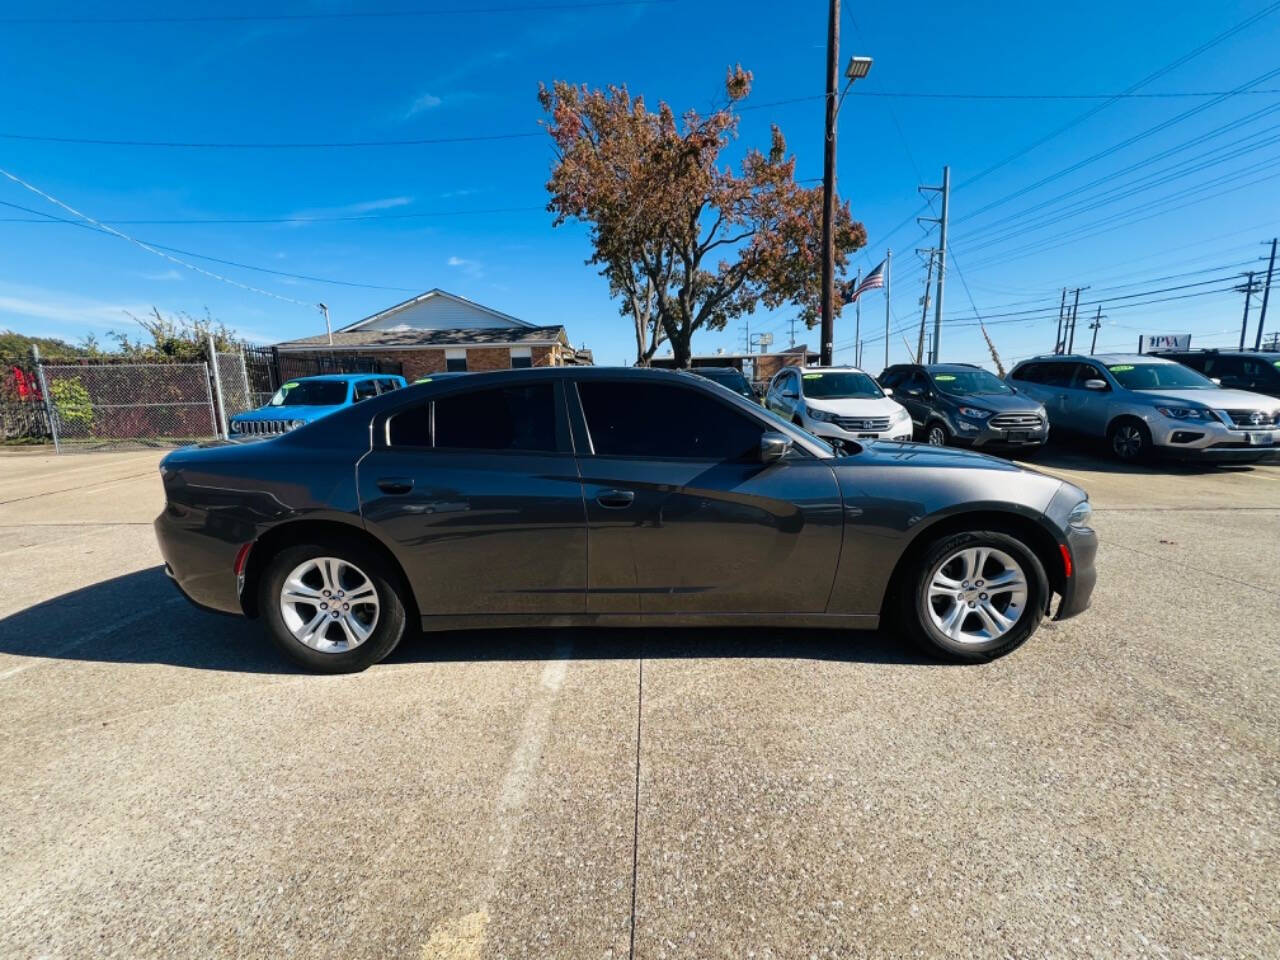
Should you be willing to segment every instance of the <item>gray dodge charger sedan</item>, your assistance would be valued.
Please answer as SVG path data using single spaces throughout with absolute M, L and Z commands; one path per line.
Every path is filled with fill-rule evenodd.
M 1071 484 L 979 454 L 901 442 L 870 441 L 835 452 L 824 442 L 715 383 L 683 373 L 601 368 L 554 368 L 477 374 L 416 385 L 371 399 L 279 437 L 191 446 L 172 453 L 160 465 L 167 504 L 155 525 L 167 572 L 186 596 L 204 608 L 261 619 L 284 654 L 316 672 L 356 672 L 385 658 L 408 630 L 546 626 L 755 625 L 868 629 L 889 625 L 937 655 L 976 662 L 1004 655 L 1025 642 L 1047 614 L 1064 619 L 1086 610 L 1093 586 L 1096 543 L 1087 495 Z

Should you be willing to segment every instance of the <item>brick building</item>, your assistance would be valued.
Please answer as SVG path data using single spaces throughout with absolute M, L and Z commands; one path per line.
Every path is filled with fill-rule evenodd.
M 780 351 L 769 353 L 726 354 L 697 355 L 690 358 L 690 367 L 734 367 L 742 371 L 749 380 L 758 385 L 767 383 L 783 366 L 816 365 L 820 356 L 803 344 Z M 674 368 L 674 359 L 670 357 L 654 357 L 650 365 L 660 368 Z
M 590 363 L 590 351 L 573 349 L 563 326 L 537 326 L 437 288 L 342 328 L 332 333 L 332 344 L 327 333 L 279 343 L 279 352 L 300 355 L 322 355 L 328 352 L 375 354 L 403 364 L 404 374 L 410 381 L 424 375 L 449 370 L 481 371 L 537 366 L 553 366 Z

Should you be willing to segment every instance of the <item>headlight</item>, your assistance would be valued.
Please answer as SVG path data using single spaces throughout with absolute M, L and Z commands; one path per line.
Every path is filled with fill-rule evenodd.
M 1089 501 L 1085 500 L 1076 505 L 1070 512 L 1068 516 L 1068 523 L 1071 527 L 1080 529 L 1088 527 L 1092 514 L 1092 508 Z
M 305 425 L 307 421 L 300 419 L 294 419 L 289 422 L 289 429 L 296 429 Z
M 1216 421 L 1217 417 L 1210 410 L 1206 409 L 1179 407 L 1161 407 L 1156 408 L 1158 412 L 1167 417 L 1178 420 L 1197 421 Z
M 899 423 L 908 420 L 910 416 L 909 412 L 904 408 L 900 408 L 893 413 L 891 417 L 891 423 Z
M 985 420 L 991 417 L 993 413 L 992 411 L 966 406 L 962 406 L 958 408 L 961 415 L 972 419 Z
M 241 430 L 241 422 L 234 420 L 230 424 L 230 431 L 233 433 L 239 433 Z
M 806 405 L 805 410 L 807 415 L 812 419 L 824 422 L 833 422 L 836 418 L 836 414 L 830 412 L 817 409 L 810 406 Z

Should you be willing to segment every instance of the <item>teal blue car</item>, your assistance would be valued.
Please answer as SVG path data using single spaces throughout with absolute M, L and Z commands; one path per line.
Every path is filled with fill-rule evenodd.
M 405 377 L 388 374 L 330 374 L 299 378 L 284 383 L 263 408 L 231 416 L 229 424 L 229 434 L 234 437 L 280 435 L 307 424 L 353 404 L 406 386 Z

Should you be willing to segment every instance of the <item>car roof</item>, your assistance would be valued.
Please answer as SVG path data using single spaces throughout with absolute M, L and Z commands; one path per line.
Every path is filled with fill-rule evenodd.
M 689 368 L 688 372 L 699 374 L 706 372 L 733 373 L 743 373 L 739 368 L 731 366 L 701 366 Z
M 1173 364 L 1177 362 L 1157 355 L 1147 354 L 1136 354 L 1115 353 L 1111 354 L 1086 355 L 1068 354 L 1053 354 L 1034 356 L 1018 363 L 1018 367 L 1035 362 L 1069 361 L 1080 362 L 1096 361 L 1107 365 L 1125 363 L 1144 363 Z
M 975 364 L 961 363 L 937 363 L 924 365 L 923 369 L 930 372 L 943 372 L 954 371 L 965 372 L 977 370 L 985 370 L 980 366 Z
M 400 376 L 396 374 L 382 373 L 341 373 L 337 374 L 325 374 L 290 378 L 289 382 L 315 381 L 330 382 L 349 382 L 369 378 L 382 378 Z
M 782 369 L 793 369 L 798 370 L 803 373 L 813 372 L 818 373 L 865 373 L 866 371 L 854 366 L 790 366 Z

